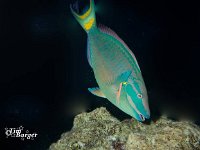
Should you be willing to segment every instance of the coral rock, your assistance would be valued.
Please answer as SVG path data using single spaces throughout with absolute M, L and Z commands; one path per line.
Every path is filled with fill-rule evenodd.
M 85 150 L 173 150 L 177 150 L 181 149 L 186 150 L 200 150 L 200 128 L 196 125 L 187 121 L 173 121 L 165 117 L 161 117 L 157 122 L 151 122 L 149 125 L 141 123 L 137 121 L 129 120 L 125 120 L 121 122 L 117 119 L 110 115 L 110 114 L 104 107 L 98 108 L 93 111 L 89 113 L 83 113 L 76 116 L 74 120 L 74 124 L 72 129 L 68 132 L 64 133 L 58 141 L 50 146 L 50 150 L 76 150 L 80 149 Z

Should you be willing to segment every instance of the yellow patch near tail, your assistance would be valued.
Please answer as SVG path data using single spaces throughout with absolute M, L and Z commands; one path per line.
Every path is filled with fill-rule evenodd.
M 88 31 L 88 29 L 89 31 L 92 26 L 95 20 L 94 18 L 91 18 L 88 22 L 84 24 L 84 29 Z

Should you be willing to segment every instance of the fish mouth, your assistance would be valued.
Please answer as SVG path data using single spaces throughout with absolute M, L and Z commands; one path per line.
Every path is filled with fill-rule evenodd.
M 73 3 L 71 4 L 70 5 L 71 10 L 75 12 L 75 13 L 79 15 L 83 15 L 89 8 L 90 4 L 90 0 L 78 0 Z
M 141 114 L 139 114 L 139 116 L 141 120 L 141 121 L 145 121 L 145 117 Z

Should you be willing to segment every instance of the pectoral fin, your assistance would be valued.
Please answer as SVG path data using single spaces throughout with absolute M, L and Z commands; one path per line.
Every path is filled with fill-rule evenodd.
M 98 87 L 94 87 L 96 88 L 88 88 L 89 91 L 93 94 L 100 97 L 105 98 L 107 98 L 105 96 Z
M 118 83 L 119 81 L 120 83 L 118 90 L 116 94 L 116 103 L 119 104 L 120 102 L 120 97 L 123 83 L 124 84 L 125 84 L 132 72 L 133 71 L 127 71 L 123 73 L 117 78 Z
M 121 91 L 122 87 L 122 83 L 120 83 L 119 88 L 116 95 L 116 102 L 119 106 L 120 100 Z
M 117 79 L 117 81 L 124 82 L 126 82 L 131 74 L 133 72 L 130 70 L 127 71 L 122 73 Z

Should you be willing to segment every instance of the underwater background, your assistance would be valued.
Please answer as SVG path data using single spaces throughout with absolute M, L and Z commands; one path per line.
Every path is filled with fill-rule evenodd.
M 62 133 L 71 129 L 74 116 L 85 111 L 90 111 L 98 107 L 103 106 L 107 108 L 115 117 L 122 120 L 130 117 L 113 105 L 107 100 L 94 96 L 86 90 L 89 87 L 93 87 L 97 85 L 92 71 L 87 61 L 86 52 L 86 45 L 87 35 L 70 13 L 69 4 L 75 1 L 65 0 L 34 0 L 24 1 L 5 0 L 0 2 L 0 100 L 0 128 L 1 134 L 0 147 L 5 145 L 7 150 L 14 148 L 28 150 L 36 149 L 39 150 L 47 149 L 51 143 L 57 141 Z M 166 115 L 173 119 L 181 120 L 184 119 L 191 120 L 200 126 L 200 34 L 200 12 L 197 2 L 144 1 L 100 0 L 96 0 L 96 10 L 97 22 L 106 25 L 115 31 L 127 44 L 136 56 L 142 72 L 146 85 L 148 91 L 151 114 L 151 118 L 155 120 L 161 115 Z M 27 140 L 23 141 L 16 138 L 6 138 L 5 131 L 5 127 L 18 127 L 21 125 L 31 132 L 35 132 L 39 135 L 33 140 Z

